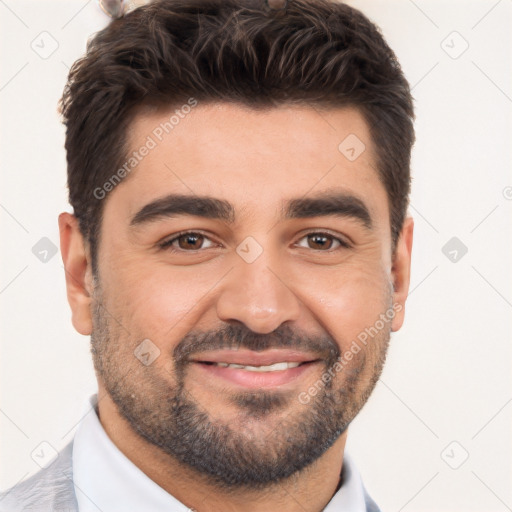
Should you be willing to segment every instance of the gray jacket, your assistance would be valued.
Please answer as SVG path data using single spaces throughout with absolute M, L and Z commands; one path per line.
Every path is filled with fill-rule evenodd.
M 41 512 L 78 512 L 78 506 L 74 490 L 72 470 L 72 454 L 73 440 L 60 451 L 58 456 L 51 465 L 44 469 L 0 495 L 0 512 L 22 512 L 26 511 Z
M 73 440 L 67 446 L 60 451 L 59 455 L 51 465 L 5 492 L 0 494 L 0 512 L 23 512 L 27 511 L 40 512 L 79 512 L 73 484 L 72 461 Z M 379 508 L 365 490 L 366 512 L 380 512 Z M 343 512 L 352 512 L 350 511 L 339 511 Z

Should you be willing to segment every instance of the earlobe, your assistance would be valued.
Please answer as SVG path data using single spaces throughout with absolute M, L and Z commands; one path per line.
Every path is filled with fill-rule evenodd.
M 92 268 L 85 241 L 80 231 L 77 218 L 72 214 L 66 212 L 59 214 L 59 226 L 61 251 L 65 272 L 67 296 L 72 312 L 72 323 L 76 330 L 82 335 L 90 335 L 92 331 L 91 301 L 92 289 Z
M 405 303 L 408 295 L 410 282 L 411 258 L 413 238 L 414 222 L 413 217 L 407 217 L 404 223 L 397 245 L 393 259 L 392 274 L 394 287 L 393 302 L 393 306 L 395 313 L 392 323 L 392 332 L 399 331 L 403 323 L 405 314 Z

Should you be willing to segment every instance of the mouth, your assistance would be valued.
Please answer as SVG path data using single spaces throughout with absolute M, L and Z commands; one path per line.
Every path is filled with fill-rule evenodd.
M 286 370 L 290 368 L 295 368 L 304 364 L 306 364 L 309 362 L 304 362 L 300 363 L 296 362 L 279 362 L 269 365 L 256 366 L 248 365 L 244 365 L 235 363 L 219 362 L 207 362 L 202 362 L 203 364 L 212 365 L 224 368 L 229 368 L 242 369 L 247 371 L 258 372 L 270 372 Z
M 287 350 L 268 350 L 262 353 L 242 350 L 223 350 L 197 355 L 191 362 L 206 379 L 206 383 L 211 385 L 212 379 L 216 380 L 220 379 L 224 385 L 229 383 L 238 387 L 253 389 L 281 387 L 292 383 L 322 361 L 313 355 Z

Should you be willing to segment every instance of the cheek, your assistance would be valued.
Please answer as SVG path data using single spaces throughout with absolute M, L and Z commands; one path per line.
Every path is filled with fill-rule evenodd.
M 336 273 L 330 272 L 323 278 L 317 276 L 315 286 L 309 285 L 303 288 L 303 296 L 307 298 L 307 306 L 336 340 L 342 349 L 347 348 L 358 335 L 366 329 L 374 325 L 380 314 L 388 308 L 390 299 L 390 284 L 389 277 L 384 268 L 374 267 L 374 268 L 351 265 Z
M 128 331 L 133 335 L 150 339 L 160 346 L 165 346 L 171 344 L 172 340 L 179 339 L 192 328 L 202 302 L 206 298 L 218 279 L 210 273 L 189 267 L 176 270 L 168 267 L 156 272 L 154 268 L 146 268 L 139 264 L 125 265 L 123 271 L 119 271 L 108 283 L 110 302 L 114 301 L 116 310 L 124 319 Z

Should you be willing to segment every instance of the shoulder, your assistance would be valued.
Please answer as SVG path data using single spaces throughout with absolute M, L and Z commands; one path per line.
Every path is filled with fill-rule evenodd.
M 42 470 L 8 490 L 0 494 L 0 512 L 19 512 L 23 511 L 44 512 L 76 512 L 78 508 L 74 491 L 72 468 L 72 462 L 73 440 L 59 452 L 58 456 L 51 465 Z

